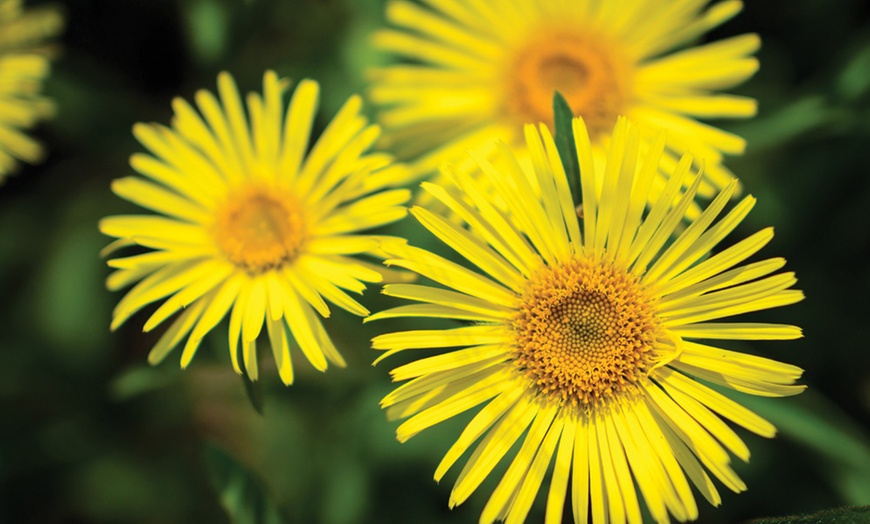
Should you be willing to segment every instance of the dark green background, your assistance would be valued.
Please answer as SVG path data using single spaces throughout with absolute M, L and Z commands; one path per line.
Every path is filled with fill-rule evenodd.
M 348 95 L 364 90 L 363 68 L 379 61 L 367 45 L 367 34 L 382 23 L 383 2 L 347 0 L 71 0 L 59 3 L 68 18 L 61 56 L 45 89 L 58 102 L 58 117 L 34 130 L 51 151 L 45 164 L 25 168 L 0 190 L 0 522 L 183 522 L 274 521 L 344 524 L 360 522 L 476 522 L 493 483 L 486 484 L 468 503 L 450 512 L 446 503 L 456 470 L 439 486 L 431 480 L 435 466 L 458 433 L 462 420 L 448 422 L 399 445 L 376 402 L 391 389 L 387 371 L 402 360 L 401 356 L 372 369 L 368 338 L 404 324 L 385 322 L 360 327 L 358 319 L 337 312 L 327 324 L 350 366 L 321 374 L 299 361 L 296 385 L 284 389 L 263 351 L 265 416 L 256 414 L 228 363 L 224 325 L 205 344 L 187 372 L 177 370 L 178 353 L 156 368 L 147 368 L 145 358 L 154 338 L 139 333 L 147 312 L 136 316 L 115 334 L 107 331 L 112 306 L 121 295 L 107 292 L 102 282 L 109 271 L 96 252 L 108 241 L 95 228 L 102 215 L 136 211 L 109 192 L 110 180 L 130 174 L 127 157 L 140 149 L 129 131 L 136 121 L 168 122 L 172 96 L 190 98 L 198 88 L 214 89 L 217 71 L 232 71 L 244 91 L 259 89 L 264 68 L 295 79 L 309 76 L 321 82 L 323 107 L 316 124 L 319 130 Z M 716 510 L 700 500 L 701 522 L 724 523 L 870 503 L 870 356 L 867 301 L 870 296 L 870 8 L 865 0 L 751 1 L 742 15 L 710 35 L 710 39 L 752 31 L 762 34 L 761 72 L 739 90 L 760 100 L 759 117 L 747 122 L 721 123 L 750 140 L 747 155 L 728 163 L 760 201 L 730 242 L 772 224 L 778 235 L 761 255 L 786 257 L 808 299 L 798 305 L 754 315 L 754 319 L 798 324 L 806 330 L 804 340 L 734 346 L 802 366 L 809 392 L 792 399 L 740 399 L 776 423 L 782 432 L 773 442 L 741 431 L 753 452 L 751 464 L 735 464 L 750 490 L 737 496 L 722 488 L 724 504 Z M 407 222 L 388 231 L 426 243 L 418 228 Z M 385 306 L 374 287 L 363 300 L 372 310 Z M 529 520 L 543 518 L 541 496 Z

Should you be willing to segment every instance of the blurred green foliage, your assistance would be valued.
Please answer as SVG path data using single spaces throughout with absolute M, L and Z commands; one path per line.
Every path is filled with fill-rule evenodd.
M 365 68 L 380 61 L 367 45 L 367 34 L 383 22 L 383 0 L 54 0 L 64 8 L 68 22 L 62 53 L 46 89 L 60 108 L 57 117 L 34 131 L 49 146 L 50 159 L 9 179 L 0 190 L 0 352 L 0 522 L 278 522 L 476 522 L 486 497 L 478 495 L 451 513 L 446 506 L 453 472 L 441 486 L 431 481 L 434 468 L 464 422 L 461 416 L 399 445 L 377 401 L 391 389 L 387 372 L 401 357 L 372 369 L 369 338 L 401 324 L 360 325 L 359 319 L 337 312 L 328 324 L 350 366 L 320 374 L 300 360 L 296 384 L 284 389 L 266 357 L 262 361 L 263 415 L 253 410 L 226 354 L 225 325 L 218 328 L 187 371 L 178 371 L 174 355 L 158 368 L 147 368 L 144 359 L 155 336 L 140 333 L 144 311 L 114 334 L 107 331 L 111 309 L 118 296 L 103 289 L 107 269 L 96 253 L 107 242 L 95 229 L 99 217 L 135 210 L 109 193 L 110 180 L 130 173 L 126 158 L 139 149 L 129 130 L 136 121 L 168 122 L 172 96 L 191 97 L 198 88 L 213 89 L 218 70 L 232 71 L 243 90 L 258 89 L 263 70 L 271 67 L 284 77 L 317 79 L 324 86 L 318 130 L 350 94 L 365 91 Z M 792 343 L 756 343 L 741 349 L 801 365 L 811 392 L 792 399 L 742 400 L 780 426 L 779 438 L 770 441 L 742 432 L 753 452 L 751 463 L 735 465 L 750 490 L 738 496 L 724 491 L 720 509 L 701 505 L 702 522 L 728 523 L 766 516 L 808 513 L 839 506 L 870 503 L 870 361 L 867 298 L 870 294 L 870 146 L 870 7 L 865 0 L 748 2 L 744 13 L 709 36 L 713 38 L 753 31 L 762 35 L 761 71 L 740 91 L 761 101 L 757 119 L 722 125 L 748 138 L 747 154 L 728 163 L 760 202 L 736 236 L 774 224 L 778 235 L 762 255 L 786 256 L 808 298 L 798 305 L 760 315 L 763 319 L 801 325 L 807 337 Z M 423 244 L 431 240 L 408 220 L 389 231 Z M 364 300 L 372 310 L 384 307 L 388 301 L 371 288 Z M 538 501 L 530 520 L 541 520 L 543 503 Z

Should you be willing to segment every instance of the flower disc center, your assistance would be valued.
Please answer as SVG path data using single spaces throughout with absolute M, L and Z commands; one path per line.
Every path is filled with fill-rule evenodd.
M 558 267 L 544 269 L 530 280 L 512 324 L 515 339 L 514 362 L 518 369 L 535 383 L 543 393 L 578 406 L 592 408 L 636 384 L 647 375 L 653 365 L 654 345 L 659 326 L 652 302 L 636 277 L 611 263 L 578 257 Z
M 575 30 L 567 31 L 541 31 L 519 48 L 506 68 L 506 83 L 508 87 L 507 110 L 521 123 L 546 122 L 552 129 L 553 123 L 553 95 L 556 90 L 563 95 L 575 114 L 583 117 L 593 139 L 603 133 L 609 133 L 615 124 L 617 116 L 624 113 L 629 99 L 630 62 L 617 46 L 596 35 Z
M 261 189 L 247 189 L 231 195 L 229 199 L 218 211 L 213 231 L 218 247 L 231 262 L 250 273 L 259 273 L 282 266 L 293 261 L 297 256 L 305 240 L 305 225 L 300 206 L 291 194 Z

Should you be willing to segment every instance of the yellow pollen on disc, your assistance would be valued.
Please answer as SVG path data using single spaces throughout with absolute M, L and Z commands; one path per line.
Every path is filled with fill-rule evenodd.
M 507 88 L 506 109 L 520 124 L 544 122 L 553 127 L 553 97 L 556 90 L 563 95 L 576 116 L 583 116 L 592 139 L 612 130 L 618 116 L 624 113 L 630 97 L 631 62 L 616 44 L 600 36 L 573 28 L 565 30 L 545 28 L 536 32 L 512 53 L 505 72 L 505 84 Z
M 653 366 L 654 346 L 659 327 L 653 302 L 636 277 L 612 263 L 577 257 L 559 267 L 543 269 L 530 279 L 512 323 L 515 340 L 513 361 L 518 370 L 536 384 L 541 392 L 561 402 L 565 402 L 589 411 L 598 407 L 608 400 L 630 391 L 646 377 Z
M 280 267 L 296 259 L 305 241 L 305 223 L 300 205 L 290 193 L 260 188 L 248 188 L 231 194 L 227 201 L 218 209 L 212 232 L 221 251 L 232 263 L 250 273 L 254 274 Z

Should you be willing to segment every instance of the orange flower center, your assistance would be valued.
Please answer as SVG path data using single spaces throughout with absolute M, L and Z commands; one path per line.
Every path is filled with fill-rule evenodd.
M 271 269 L 278 268 L 293 261 L 298 255 L 306 239 L 305 224 L 299 204 L 291 194 L 258 188 L 247 188 L 233 194 L 218 210 L 213 228 L 213 233 L 219 248 L 232 263 L 250 273 L 261 273 Z
M 556 90 L 563 95 L 576 116 L 582 116 L 593 139 L 612 130 L 618 116 L 624 113 L 630 97 L 631 62 L 616 44 L 594 34 L 575 30 L 548 30 L 539 31 L 516 51 L 506 70 L 506 85 L 508 86 L 507 109 L 521 124 L 543 122 L 553 127 L 553 97 Z
M 512 324 L 515 336 L 514 364 L 544 393 L 559 400 L 586 409 L 592 409 L 636 384 L 648 374 L 654 363 L 654 346 L 659 327 L 652 300 L 635 276 L 611 263 L 577 257 L 562 266 L 542 270 L 530 280 Z

